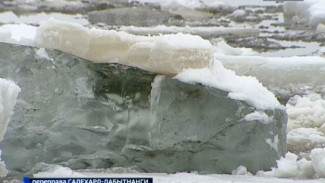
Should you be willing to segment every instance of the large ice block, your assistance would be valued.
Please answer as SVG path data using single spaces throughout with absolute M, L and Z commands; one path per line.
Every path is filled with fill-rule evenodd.
M 285 151 L 285 137 L 286 115 L 284 108 L 277 105 L 270 105 L 274 108 L 258 108 L 248 103 L 244 100 L 237 100 L 229 95 L 230 91 L 226 91 L 200 84 L 185 83 L 167 76 L 162 76 L 133 67 L 118 64 L 104 63 L 94 63 L 60 51 L 13 45 L 0 43 L 0 77 L 12 78 L 22 89 L 16 111 L 9 124 L 8 129 L 1 146 L 3 153 L 3 159 L 11 173 L 26 174 L 38 171 L 34 167 L 39 163 L 57 164 L 75 169 L 121 167 L 127 167 L 146 172 L 168 172 L 189 171 L 230 173 L 234 169 L 241 165 L 246 166 L 249 171 L 266 170 L 275 165 L 276 161 Z M 241 96 L 245 94 L 224 85 L 224 87 L 229 89 Z M 263 93 L 267 91 L 260 87 L 258 92 Z M 237 81 L 238 77 L 231 77 L 230 81 Z M 223 72 L 225 78 L 229 73 Z

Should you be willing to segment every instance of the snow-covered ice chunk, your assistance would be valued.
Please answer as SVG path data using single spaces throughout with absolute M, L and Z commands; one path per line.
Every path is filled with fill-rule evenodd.
M 60 50 L 94 62 L 119 63 L 126 65 L 133 66 L 146 70 L 163 74 L 172 75 L 176 74 L 187 68 L 201 68 L 208 67 L 211 63 L 213 59 L 213 48 L 208 40 L 204 40 L 198 36 L 189 35 L 180 33 L 172 35 L 165 35 L 149 37 L 132 35 L 124 32 L 118 32 L 111 30 L 88 29 L 80 25 L 66 22 L 58 21 L 52 19 L 42 23 L 38 29 L 36 38 L 38 46 L 41 47 Z
M 283 157 L 279 160 L 277 160 L 277 167 L 274 168 L 270 171 L 265 172 L 261 171 L 258 172 L 257 175 L 262 176 L 268 176 L 286 178 L 297 178 L 301 179 L 312 178 L 324 178 L 325 176 L 325 149 L 323 148 L 316 148 L 311 151 L 310 159 L 312 160 L 308 160 L 304 158 L 299 159 L 298 156 L 290 152 L 286 153 L 285 157 Z
M 231 15 L 232 16 L 235 18 L 238 18 L 243 17 L 247 15 L 247 12 L 246 11 L 241 9 L 238 9 L 234 11 Z
M 284 11 L 286 18 L 289 23 L 294 22 L 302 23 L 301 22 L 309 24 L 315 26 L 320 23 L 325 23 L 325 5 L 323 0 L 305 0 L 302 2 L 289 2 L 285 3 L 284 7 Z
M 313 149 L 317 147 L 325 147 L 325 135 L 321 132 L 317 131 L 317 129 L 311 128 L 297 128 L 288 132 L 287 137 L 287 144 L 288 150 L 295 153 L 308 152 Z
M 303 127 L 304 128 L 321 128 L 321 126 L 325 124 L 325 101 L 320 94 L 310 93 L 310 94 L 302 96 L 295 96 L 290 99 L 286 106 L 289 120 L 288 123 L 288 131 L 290 131 L 294 129 Z
M 136 68 L 118 64 L 93 63 L 61 51 L 0 43 L 0 75 L 13 78 L 22 88 L 16 115 L 12 116 L 12 124 L 2 144 L 3 156 L 9 170 L 25 173 L 30 171 L 38 162 L 55 163 L 67 166 L 74 169 L 97 168 L 116 166 L 130 167 L 143 171 L 166 172 L 191 171 L 231 173 L 233 169 L 243 164 L 251 172 L 270 168 L 285 151 L 285 138 L 286 114 L 284 108 L 273 98 L 271 94 L 254 79 L 245 77 L 236 77 L 233 72 L 226 70 L 220 65 L 210 70 L 206 78 L 210 81 L 217 80 L 215 84 L 205 83 L 203 78 L 192 83 L 185 83 L 167 76 L 162 80 L 153 81 L 157 74 Z M 247 79 L 256 92 L 256 106 L 245 99 L 241 100 L 230 98 L 227 94 L 235 92 L 239 96 L 247 96 L 252 89 L 241 94 L 240 85 L 236 89 L 234 85 L 245 84 Z M 262 111 L 273 120 L 265 124 L 259 117 L 246 122 L 245 116 L 257 110 Z M 265 95 L 264 103 L 258 101 Z M 28 149 L 20 143 L 27 144 Z M 214 78 L 209 78 L 211 73 Z
M 325 178 L 325 149 L 318 148 L 311 150 L 311 157 L 313 165 L 314 168 L 319 177 Z
M 0 142 L 2 141 L 7 128 L 10 117 L 12 115 L 14 106 L 15 106 L 17 96 L 20 91 L 20 89 L 14 82 L 0 78 Z M 6 176 L 7 172 L 4 162 L 3 162 L 0 157 L 0 178 L 2 176 Z M 0 151 L 0 155 L 1 157 L 1 149 Z
M 258 175 L 263 176 L 271 176 L 285 178 L 311 178 L 313 177 L 315 173 L 312 162 L 307 160 L 303 158 L 299 160 L 298 161 L 298 156 L 289 152 L 286 155 L 279 160 L 277 160 L 277 166 L 276 168 L 272 168 L 272 170 L 267 172 L 261 172 L 263 171 L 258 172 Z
M 325 123 L 325 101 L 320 94 L 311 93 L 303 96 L 295 96 L 290 99 L 286 106 L 288 115 L 288 133 L 287 140 L 288 150 L 297 154 L 301 153 L 305 153 L 309 154 L 312 149 L 321 147 L 325 147 L 325 129 L 324 131 Z

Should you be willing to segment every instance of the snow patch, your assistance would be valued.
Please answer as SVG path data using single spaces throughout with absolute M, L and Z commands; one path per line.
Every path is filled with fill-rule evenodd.
M 249 172 L 248 172 L 246 167 L 244 166 L 239 166 L 238 168 L 232 171 L 232 175 L 253 175 Z
M 5 24 L 7 25 L 0 26 L 0 42 L 4 42 L 8 43 L 26 45 L 31 46 L 35 46 L 35 42 L 34 42 L 37 30 L 37 28 L 36 27 L 24 24 Z
M 76 172 L 71 169 L 67 167 L 63 167 L 58 165 L 48 165 L 48 167 L 46 167 L 46 170 L 37 173 L 33 175 L 36 178 L 40 178 L 44 177 L 49 178 L 54 178 L 58 177 L 63 178 L 71 178 L 88 177 L 80 173 Z
M 35 51 L 36 55 L 40 58 L 48 60 L 52 60 L 54 59 L 50 58 L 47 52 L 44 48 L 39 48 L 39 49 Z
M 238 76 L 233 71 L 225 69 L 219 61 L 216 60 L 211 68 L 195 69 L 187 69 L 177 75 L 175 78 L 183 82 L 195 84 L 196 83 L 200 83 L 204 85 L 220 89 L 229 92 L 228 96 L 233 99 L 238 100 L 244 101 L 253 106 L 260 109 L 269 109 L 282 108 L 278 101 L 273 94 L 260 84 L 258 80 L 254 77 Z
M 278 147 L 279 140 L 278 135 L 276 135 L 273 140 L 269 138 L 264 140 L 266 141 L 266 143 L 272 148 L 275 150 L 277 151 L 275 152 L 279 152 Z
M 244 120 L 249 121 L 260 121 L 266 124 L 267 124 L 273 121 L 272 117 L 269 117 L 265 112 L 261 111 L 254 111 L 254 112 L 247 114 L 244 118 Z

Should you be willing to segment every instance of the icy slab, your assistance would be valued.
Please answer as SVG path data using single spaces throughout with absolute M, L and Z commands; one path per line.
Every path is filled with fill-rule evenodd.
M 0 13 L 0 21 L 1 23 L 12 24 L 34 24 L 38 25 L 40 22 L 48 20 L 50 18 L 54 18 L 59 20 L 71 22 L 76 23 L 83 25 L 87 25 L 89 24 L 88 20 L 83 17 L 79 14 L 72 15 L 68 14 L 58 13 L 43 13 L 45 12 L 40 13 L 25 15 L 18 16 L 14 13 L 10 11 L 8 11 Z
M 207 83 L 195 84 L 185 83 L 167 76 L 163 80 L 155 79 L 157 74 L 136 68 L 118 64 L 98 63 L 93 63 L 63 52 L 1 43 L 0 48 L 0 76 L 11 78 L 21 86 L 22 90 L 16 113 L 12 118 L 10 125 L 1 146 L 3 153 L 3 158 L 12 174 L 31 173 L 36 164 L 42 162 L 66 166 L 76 169 L 117 167 L 128 167 L 142 171 L 164 171 L 171 172 L 184 171 L 219 172 L 231 173 L 233 169 L 243 164 L 252 172 L 262 169 L 266 170 L 275 164 L 275 160 L 285 153 L 285 137 L 286 113 L 280 105 L 265 109 L 256 107 L 246 102 L 229 97 L 230 90 L 226 91 L 214 88 Z
M 1 3 L 0 9 L 3 11 L 8 11 L 18 12 L 21 14 L 30 14 L 36 12 L 59 12 L 69 14 L 74 14 L 79 13 L 84 14 L 89 11 L 103 9 L 112 7 L 112 4 L 104 0 L 48 0 L 14 0 L 16 1 L 8 0 L 2 0 Z M 121 3 L 123 1 L 121 0 L 117 0 Z
M 159 5 L 163 8 L 168 9 L 182 8 L 195 9 L 204 9 L 202 8 L 213 9 L 223 7 L 228 7 L 233 6 L 231 7 L 246 6 L 278 6 L 278 3 L 265 1 L 266 2 L 262 2 L 258 0 L 249 0 L 245 1 L 239 0 L 233 0 L 230 2 L 226 0 L 164 0 L 166 1 L 158 0 L 129 0 L 129 2 L 134 2 L 147 3 Z
M 224 6 L 229 3 L 226 3 L 221 0 L 201 0 L 203 1 L 195 0 L 186 1 L 184 0 L 169 0 L 165 1 L 157 0 L 129 0 L 129 2 L 136 2 L 156 4 L 159 5 L 164 8 L 183 8 L 196 9 L 203 8 L 208 6 L 212 8 L 212 7 L 217 8 L 223 6 Z
M 310 161 L 304 158 L 298 159 L 298 156 L 289 152 L 283 157 L 279 160 L 277 162 L 277 167 L 272 169 L 271 171 L 265 172 L 260 171 L 260 172 L 256 173 L 261 176 L 268 176 L 286 178 L 311 179 L 309 178 L 325 178 L 325 149 L 323 148 L 316 148 L 311 151 Z
M 325 23 L 325 5 L 323 0 L 305 0 L 302 2 L 287 2 L 284 6 L 284 12 L 286 20 L 289 23 L 305 23 L 313 26 L 317 26 L 320 23 Z
M 132 35 L 124 32 L 118 32 L 111 30 L 88 29 L 76 24 L 58 21 L 52 19 L 42 23 L 37 32 L 36 40 L 39 47 L 57 49 L 77 56 L 89 60 L 100 63 L 118 63 L 136 67 L 153 72 L 170 75 L 178 73 L 187 68 L 199 68 L 208 67 L 213 60 L 213 49 L 209 41 L 205 40 L 198 36 L 194 36 L 180 33 L 179 34 L 148 37 Z
M 240 75 L 248 75 L 256 77 L 260 82 L 267 86 L 279 87 L 283 87 L 293 85 L 298 86 L 310 86 L 323 85 L 325 84 L 322 76 L 322 72 L 325 67 L 325 58 L 317 56 L 291 57 L 272 57 L 250 56 L 240 56 L 220 55 L 216 55 L 216 58 L 220 60 L 226 68 L 233 70 Z M 290 77 L 293 73 L 295 77 Z M 313 73 L 317 72 L 317 74 Z
M 182 27 L 173 26 L 157 25 L 159 26 L 151 27 L 145 27 L 127 26 L 123 26 L 119 29 L 121 30 L 130 33 L 138 35 L 149 35 L 170 34 L 175 34 L 180 32 L 188 34 L 198 35 L 204 38 L 218 37 L 226 35 L 245 36 L 258 36 L 259 34 L 259 30 L 255 28 L 243 28 L 221 27 L 192 27 L 188 26 Z
M 162 24 L 166 24 L 175 17 L 174 16 L 174 15 L 167 12 L 164 12 L 154 9 L 142 7 L 125 7 L 127 8 L 122 8 L 110 9 L 98 11 L 93 11 L 88 13 L 89 21 L 94 24 L 95 23 L 104 23 L 108 25 L 125 25 L 146 26 L 150 26 Z
M 291 97 L 297 94 L 304 94 L 305 90 L 309 88 L 312 90 L 321 90 L 325 85 L 323 78 L 325 77 L 323 70 L 325 69 L 325 58 L 318 56 L 304 56 L 282 57 L 271 57 L 255 56 L 257 54 L 246 48 L 234 48 L 220 41 L 214 49 L 215 53 L 214 55 L 215 59 L 221 61 L 225 68 L 235 71 L 239 75 L 243 75 L 256 77 L 263 85 L 277 94 L 279 98 L 284 97 L 286 102 Z
M 2 141 L 8 125 L 11 114 L 12 116 L 14 106 L 15 106 L 17 96 L 20 91 L 20 89 L 14 82 L 0 78 L 0 142 Z M 5 167 L 5 165 L 3 161 L 1 161 L 1 156 L 0 158 L 0 177 L 6 176 L 8 172 L 7 171 Z M 1 149 L 0 151 L 0 157 L 1 155 Z

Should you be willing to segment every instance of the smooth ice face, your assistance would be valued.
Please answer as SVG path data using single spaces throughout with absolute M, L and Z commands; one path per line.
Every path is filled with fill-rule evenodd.
M 51 164 L 57 164 L 75 169 L 121 167 L 128 167 L 142 171 L 159 172 L 167 172 L 190 171 L 231 173 L 231 171 L 241 165 L 246 166 L 248 170 L 253 172 L 262 169 L 269 169 L 285 150 L 285 136 L 286 114 L 282 107 L 265 110 L 259 110 L 243 101 L 235 100 L 228 97 L 228 92 L 196 84 L 188 84 L 165 76 L 163 80 L 156 79 L 156 74 L 133 67 L 118 64 L 98 63 L 93 63 L 65 53 L 57 51 L 5 44 L 1 43 L 0 48 L 0 77 L 10 77 L 23 88 L 17 106 L 17 111 L 13 117 L 1 146 L 3 153 L 3 159 L 7 164 L 8 169 L 15 173 L 33 173 L 37 171 L 36 164 L 43 162 Z M 253 118 L 256 111 L 269 117 Z
M 145 170 L 166 172 L 189 171 L 195 170 L 200 172 L 209 173 L 217 172 L 220 173 L 229 173 L 241 165 L 246 166 L 251 173 L 261 169 L 267 169 L 275 164 L 275 160 L 285 153 L 285 140 L 286 114 L 283 109 L 267 110 L 263 114 L 269 118 L 246 118 L 250 115 L 256 113 L 256 109 L 243 102 L 229 98 L 228 93 L 217 89 L 188 84 L 164 77 L 159 76 L 155 79 L 151 93 L 149 140 L 150 147 L 148 149 L 141 147 L 127 147 L 127 155 L 136 154 L 137 159 L 145 159 L 137 165 Z
M 20 91 L 20 89 L 14 82 L 0 78 L 0 142 L 2 141 L 7 128 L 10 117 L 12 115 L 14 106 L 15 106 L 17 96 Z M 0 158 L 0 177 L 5 176 L 7 173 L 4 162 L 2 160 L 1 162 L 1 157 Z M 1 149 L 0 151 L 0 156 L 1 156 Z
M 123 108 L 123 106 L 120 102 L 121 96 L 112 94 L 111 101 L 105 100 L 106 103 L 94 96 L 98 89 L 93 89 L 96 85 L 95 80 L 97 73 L 93 72 L 88 66 L 90 63 L 59 51 L 46 51 L 35 48 L 12 45 L 2 43 L 0 46 L 0 77 L 12 78 L 22 89 L 17 106 L 15 115 L 13 115 L 1 146 L 3 160 L 6 162 L 7 168 L 13 172 L 25 173 L 31 171 L 37 162 L 54 163 L 65 165 L 75 168 L 96 167 L 104 167 L 109 166 L 110 162 L 105 160 L 108 156 L 109 152 L 106 145 L 109 138 L 107 137 L 116 121 L 127 119 L 124 115 L 128 113 L 118 107 Z M 96 82 L 101 82 L 99 77 Z M 123 85 L 119 83 L 120 88 Z
M 174 75 L 187 68 L 201 68 L 208 67 L 213 60 L 213 49 L 209 41 L 205 40 L 198 36 L 188 35 L 180 33 L 173 35 L 165 35 L 149 37 L 132 35 L 124 32 L 119 32 L 111 30 L 88 29 L 80 25 L 58 21 L 52 19 L 41 24 L 37 31 L 36 40 L 39 47 L 41 47 L 60 50 L 94 62 L 103 63 L 120 63 L 125 65 L 134 66 L 148 71 L 170 75 Z

